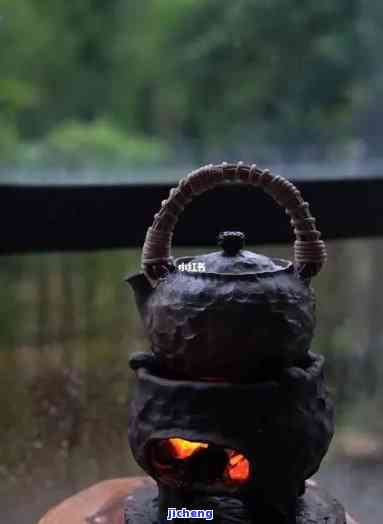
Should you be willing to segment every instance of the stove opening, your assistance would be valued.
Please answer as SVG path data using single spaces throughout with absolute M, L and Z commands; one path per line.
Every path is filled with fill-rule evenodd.
M 166 439 L 156 440 L 151 446 L 151 459 L 154 467 L 162 480 L 180 485 L 185 484 L 201 484 L 232 486 L 244 484 L 250 477 L 250 464 L 246 457 L 240 452 L 235 450 L 208 443 L 191 441 L 176 437 Z

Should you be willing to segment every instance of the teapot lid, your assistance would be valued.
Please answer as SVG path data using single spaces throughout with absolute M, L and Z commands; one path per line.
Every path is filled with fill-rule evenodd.
M 244 246 L 245 236 L 242 232 L 234 231 L 226 231 L 221 233 L 218 238 L 218 243 L 223 250 L 192 257 L 180 257 L 175 260 L 175 267 L 180 271 L 192 274 L 207 274 L 240 276 L 253 275 L 263 275 L 277 272 L 294 270 L 292 262 L 283 259 L 273 258 L 251 252 L 243 249 Z

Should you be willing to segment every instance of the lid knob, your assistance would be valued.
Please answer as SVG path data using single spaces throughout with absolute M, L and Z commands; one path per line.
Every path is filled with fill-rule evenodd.
M 240 252 L 244 245 L 245 237 L 244 233 L 237 231 L 226 231 L 220 233 L 218 237 L 218 243 L 222 248 L 225 254 L 229 256 L 235 256 Z

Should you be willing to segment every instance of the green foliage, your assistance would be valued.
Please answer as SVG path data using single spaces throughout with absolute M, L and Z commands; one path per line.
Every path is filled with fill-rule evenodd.
M 236 2 L 211 0 L 202 4 L 198 2 L 179 25 L 172 37 L 174 46 L 182 50 L 177 57 L 175 68 L 179 77 L 184 78 L 189 100 L 192 105 L 189 112 L 185 113 L 187 127 L 199 137 L 219 142 L 225 135 L 231 138 L 243 134 L 243 129 L 265 135 L 266 140 L 299 144 L 332 140 L 344 130 L 345 117 L 350 117 L 344 109 L 350 106 L 349 90 L 358 73 L 354 59 L 359 45 L 355 9 L 350 1 L 311 3 L 293 2 L 289 0 L 257 1 L 244 0 Z
M 103 164 L 116 156 L 121 161 L 153 155 L 143 144 L 147 137 L 171 143 L 187 142 L 196 146 L 197 152 L 212 147 L 228 148 L 232 144 L 276 144 L 292 148 L 314 144 L 325 147 L 351 139 L 355 133 L 352 108 L 365 113 L 381 89 L 368 90 L 364 73 L 378 61 L 371 36 L 378 32 L 381 8 L 375 7 L 376 20 L 363 11 L 361 0 L 302 2 L 295 0 L 179 0 L 173 3 L 166 0 L 130 1 L 112 0 L 106 4 L 97 0 L 73 3 L 56 0 L 0 0 L 0 44 L 3 56 L 0 94 L 2 117 L 23 143 L 36 142 L 44 145 L 27 152 L 24 147 L 20 156 L 45 158 L 51 163 L 49 150 L 58 150 L 56 159 L 70 166 L 82 165 L 81 150 Z M 99 121 L 117 123 L 119 131 L 110 131 Z M 123 141 L 129 141 L 129 154 L 123 152 Z M 146 137 L 133 143 L 131 136 Z
M 15 160 L 15 155 L 18 145 L 18 135 L 16 127 L 11 122 L 6 120 L 5 122 L 0 119 L 0 157 L 3 163 L 11 162 Z
M 130 136 L 106 121 L 99 120 L 93 123 L 87 124 L 75 121 L 63 124 L 49 133 L 44 141 L 33 145 L 26 145 L 20 149 L 19 163 L 35 166 L 61 166 L 68 169 L 101 168 L 117 168 L 126 165 L 147 165 L 160 163 L 168 159 L 170 153 L 169 148 L 157 140 L 136 136 Z

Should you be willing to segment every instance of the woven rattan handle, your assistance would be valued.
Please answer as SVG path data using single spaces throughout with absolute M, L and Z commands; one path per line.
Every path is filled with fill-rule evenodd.
M 230 182 L 239 182 L 246 185 L 259 186 L 275 200 L 277 204 L 284 207 L 286 213 L 290 216 L 295 235 L 294 252 L 294 265 L 297 272 L 305 278 L 310 278 L 318 273 L 326 260 L 326 250 L 325 243 L 320 239 L 321 233 L 316 229 L 315 220 L 311 215 L 308 203 L 304 201 L 299 190 L 292 183 L 280 176 L 272 175 L 269 170 L 261 170 L 255 164 L 248 166 L 240 162 L 236 164 L 207 165 L 192 172 L 180 181 L 176 188 L 171 189 L 168 199 L 163 201 L 160 210 L 154 217 L 154 222 L 147 232 L 143 248 L 142 259 L 142 268 L 149 281 L 153 285 L 173 267 L 171 255 L 171 243 L 175 226 L 186 205 L 196 196 L 219 185 Z

